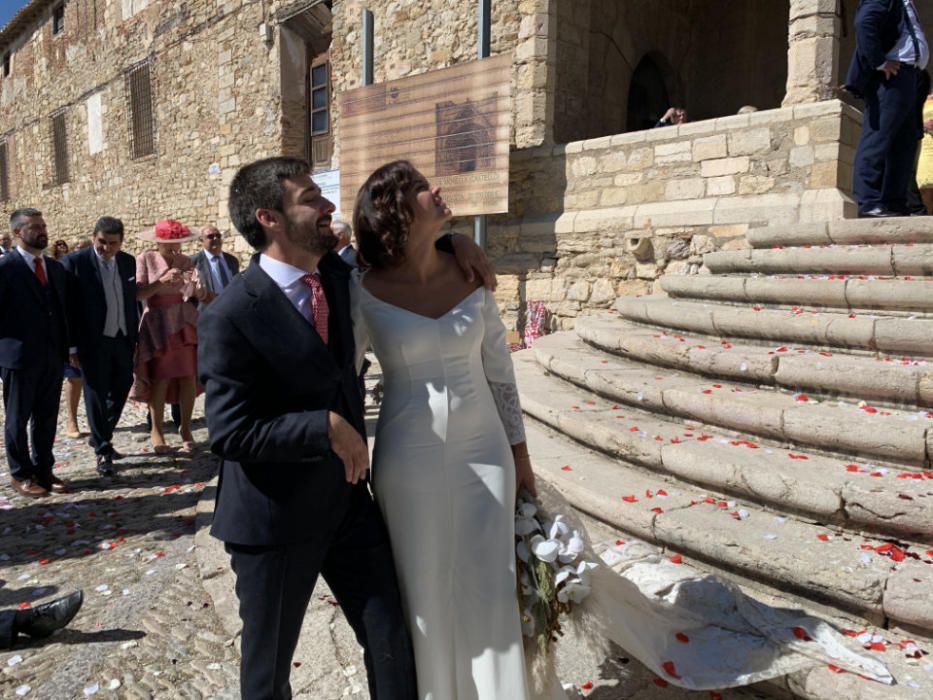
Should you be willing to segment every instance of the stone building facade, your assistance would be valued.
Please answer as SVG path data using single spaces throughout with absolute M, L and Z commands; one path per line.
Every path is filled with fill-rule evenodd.
M 620 294 L 652 291 L 661 275 L 701 273 L 701 253 L 743 245 L 747 228 L 769 222 L 803 222 L 851 215 L 851 169 L 860 120 L 859 110 L 838 100 L 836 90 L 854 47 L 851 24 L 857 0 L 494 0 L 491 51 L 514 56 L 510 213 L 490 218 L 489 247 L 503 275 L 499 296 L 512 324 L 521 327 L 525 301 L 544 300 L 557 326 L 568 327 L 579 313 L 608 306 Z M 101 213 L 121 217 L 131 235 L 167 215 L 195 225 L 211 222 L 227 227 L 226 188 L 240 163 L 279 152 L 309 157 L 319 169 L 340 168 L 340 118 L 336 95 L 360 84 L 360 13 L 365 6 L 375 15 L 375 80 L 379 82 L 475 59 L 477 29 L 476 0 L 185 0 L 33 0 L 0 31 L 0 211 L 31 204 L 44 210 L 55 238 L 81 239 Z M 672 104 L 686 106 L 692 121 L 677 127 L 644 129 Z M 933 0 L 919 0 L 919 6 L 933 36 Z M 249 253 L 240 239 L 230 244 L 242 256 Z M 736 115 L 747 104 L 759 111 Z

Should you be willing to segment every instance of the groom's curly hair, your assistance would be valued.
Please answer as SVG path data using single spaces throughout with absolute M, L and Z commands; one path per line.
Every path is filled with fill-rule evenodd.
M 375 268 L 395 267 L 404 260 L 410 227 L 414 217 L 414 212 L 409 202 L 410 195 L 421 176 L 408 160 L 397 160 L 384 165 L 373 172 L 359 190 L 353 212 L 353 224 L 359 249 L 359 254 L 365 264 Z

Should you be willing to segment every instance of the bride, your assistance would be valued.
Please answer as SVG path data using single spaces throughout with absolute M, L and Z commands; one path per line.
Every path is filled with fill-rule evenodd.
M 358 353 L 370 343 L 383 369 L 385 392 L 378 423 L 373 460 L 373 489 L 388 526 L 406 615 L 413 639 L 419 694 L 425 700 L 520 699 L 528 697 L 516 587 L 514 544 L 514 511 L 517 489 L 534 493 L 534 478 L 527 450 L 512 366 L 496 301 L 484 287 L 467 282 L 453 257 L 437 251 L 433 245 L 451 213 L 436 189 L 407 161 L 395 161 L 375 170 L 360 190 L 353 215 L 360 255 L 370 267 L 354 290 L 354 321 Z
M 454 258 L 436 250 L 434 243 L 451 214 L 440 195 L 408 161 L 394 161 L 375 170 L 358 192 L 354 215 L 359 254 L 370 268 L 351 287 L 358 367 L 370 342 L 383 370 L 385 391 L 376 433 L 372 472 L 373 491 L 387 523 L 405 611 L 413 642 L 419 697 L 423 700 L 527 700 L 533 697 L 566 697 L 550 666 L 543 681 L 536 658 L 533 679 L 526 668 L 516 587 L 514 510 L 518 491 L 536 492 L 512 365 L 495 299 L 484 287 L 467 282 Z M 592 633 L 618 643 L 657 673 L 684 687 L 712 689 L 748 684 L 821 663 L 830 663 L 880 681 L 892 682 L 880 661 L 851 651 L 831 626 L 800 611 L 774 608 L 750 598 L 727 582 L 648 557 L 620 566 L 606 555 L 591 574 L 592 595 L 581 606 Z M 574 517 L 554 489 L 543 489 L 543 503 Z

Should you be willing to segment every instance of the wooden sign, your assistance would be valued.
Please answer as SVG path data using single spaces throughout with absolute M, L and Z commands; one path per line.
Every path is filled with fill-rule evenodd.
M 509 153 L 511 117 L 511 55 L 502 55 L 380 84 L 359 88 L 341 94 L 339 124 L 341 209 L 348 213 L 352 211 L 358 190 L 372 172 L 386 162 L 407 158 L 434 185 L 442 187 L 442 195 L 455 216 L 501 213 L 508 211 Z

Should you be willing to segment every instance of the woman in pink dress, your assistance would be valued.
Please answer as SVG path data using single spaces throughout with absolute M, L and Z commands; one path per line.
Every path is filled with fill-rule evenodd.
M 157 249 L 147 251 L 136 257 L 137 298 L 146 304 L 140 323 L 139 340 L 135 365 L 135 379 L 130 398 L 148 403 L 151 417 L 151 440 L 156 454 L 167 454 L 173 450 L 165 442 L 163 426 L 165 402 L 179 403 L 181 411 L 180 435 L 186 452 L 195 448 L 191 427 L 192 411 L 197 392 L 197 309 L 186 300 L 192 296 L 199 297 L 203 294 L 194 265 L 190 258 L 180 252 L 181 244 L 197 237 L 185 225 L 173 220 L 162 220 L 151 230 L 140 234 L 140 238 L 157 243 Z

